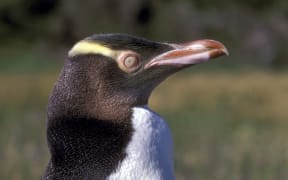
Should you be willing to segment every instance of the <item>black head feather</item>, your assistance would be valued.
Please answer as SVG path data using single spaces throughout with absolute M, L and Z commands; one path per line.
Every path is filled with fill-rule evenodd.
M 151 56 L 155 55 L 160 54 L 169 50 L 173 49 L 171 46 L 165 43 L 160 43 L 151 41 L 144 38 L 142 38 L 126 34 L 122 34 L 117 33 L 113 34 L 99 34 L 93 35 L 85 39 L 88 40 L 94 41 L 112 49 L 119 50 L 131 50 L 136 52 L 142 55 L 147 55 Z

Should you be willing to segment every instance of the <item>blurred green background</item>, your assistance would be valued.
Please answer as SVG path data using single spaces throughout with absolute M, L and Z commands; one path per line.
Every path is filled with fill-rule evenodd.
M 173 133 L 175 144 L 175 166 L 177 179 L 224 180 L 280 180 L 288 179 L 288 65 L 288 0 L 193 0 L 81 0 L 1 0 L 0 5 L 0 153 L 0 180 L 26 180 L 40 179 L 45 169 L 49 156 L 45 136 L 46 110 L 47 99 L 60 71 L 68 50 L 78 40 L 95 33 L 124 32 L 160 41 L 177 42 L 207 38 L 218 40 L 224 43 L 230 52 L 230 56 L 196 66 L 179 73 L 163 83 L 153 94 L 150 103 L 151 108 L 162 115 L 168 121 Z

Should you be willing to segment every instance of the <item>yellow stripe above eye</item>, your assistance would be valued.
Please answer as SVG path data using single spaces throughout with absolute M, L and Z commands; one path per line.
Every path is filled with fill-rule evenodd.
M 74 45 L 70 51 L 69 50 L 68 56 L 71 57 L 78 55 L 91 54 L 100 54 L 115 59 L 118 53 L 118 51 L 110 49 L 110 48 L 104 46 L 91 41 L 87 41 L 83 40 Z

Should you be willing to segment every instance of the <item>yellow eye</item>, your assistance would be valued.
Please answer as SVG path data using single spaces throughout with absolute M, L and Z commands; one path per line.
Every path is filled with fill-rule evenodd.
M 139 62 L 140 61 L 138 57 L 134 56 L 127 56 L 124 60 L 124 64 L 126 68 L 132 68 L 138 66 Z
M 131 73 L 131 72 L 135 72 L 137 70 L 141 67 L 141 60 L 139 55 L 133 52 L 124 52 L 124 53 L 120 55 L 118 63 L 120 68 L 126 72 Z

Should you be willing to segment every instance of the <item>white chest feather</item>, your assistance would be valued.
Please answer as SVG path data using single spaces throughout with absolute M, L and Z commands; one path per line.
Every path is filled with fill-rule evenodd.
M 132 123 L 134 130 L 132 137 L 126 149 L 126 157 L 119 166 L 113 174 L 109 176 L 109 180 L 153 180 L 174 180 L 173 153 L 173 146 L 171 134 L 169 129 L 167 125 L 163 119 L 158 115 L 146 107 L 134 107 L 133 110 L 133 116 Z

